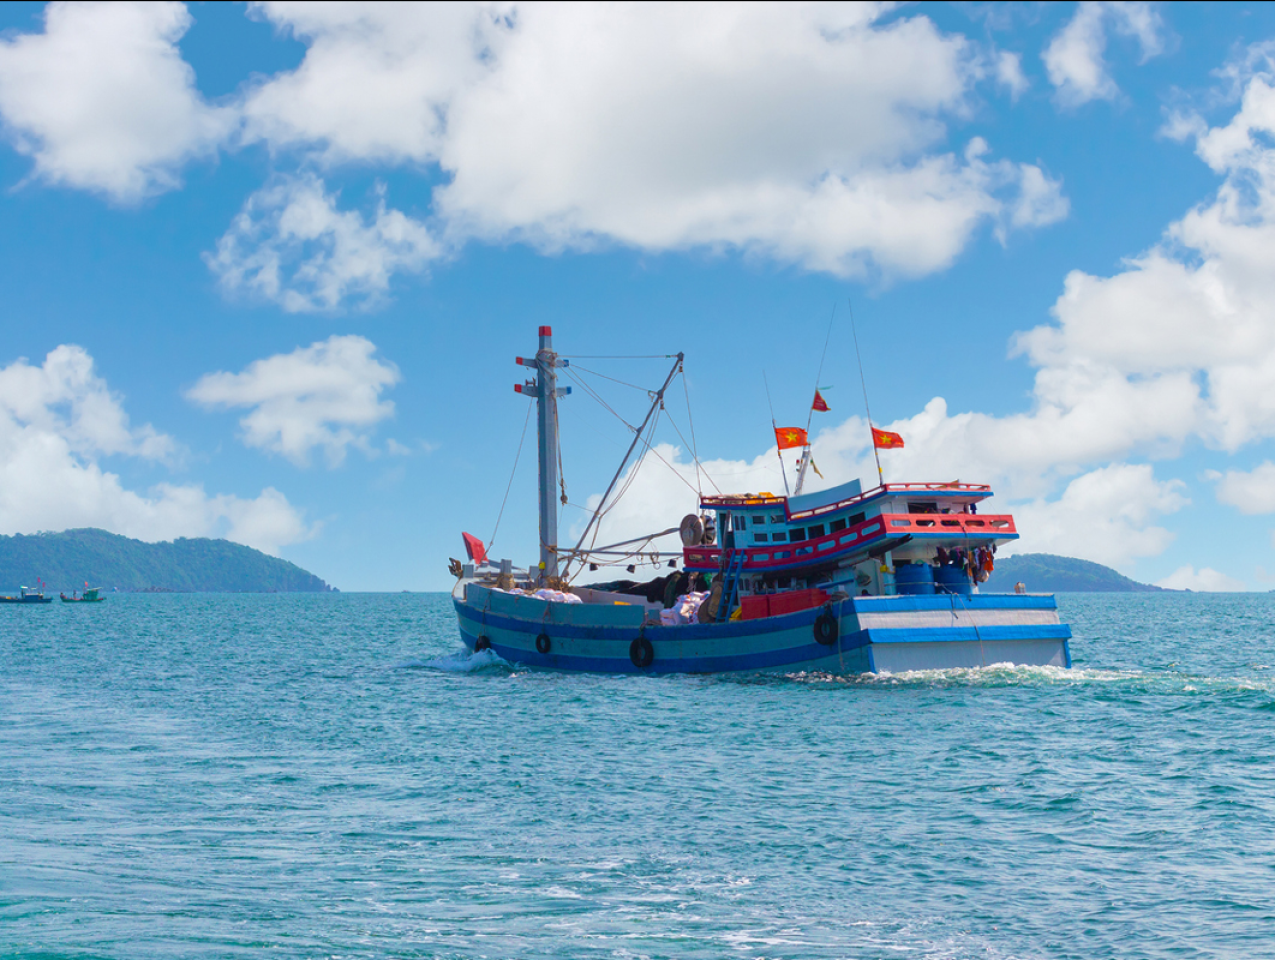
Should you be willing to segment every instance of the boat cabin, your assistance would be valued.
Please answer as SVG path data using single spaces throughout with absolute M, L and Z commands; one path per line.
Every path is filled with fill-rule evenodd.
M 950 593 L 969 594 L 977 580 L 986 578 L 996 546 L 1018 538 L 1012 516 L 979 513 L 979 504 L 993 494 L 989 486 L 957 483 L 889 483 L 864 492 L 858 480 L 815 493 L 786 497 L 767 493 L 703 497 L 700 509 L 708 514 L 704 527 L 715 530 L 715 541 L 684 548 L 684 565 L 690 571 L 725 574 L 728 580 L 737 580 L 739 598 L 810 588 L 839 589 L 851 596 Z

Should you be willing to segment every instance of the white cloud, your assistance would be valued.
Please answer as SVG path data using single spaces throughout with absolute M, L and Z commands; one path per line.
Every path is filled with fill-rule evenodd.
M 1021 62 L 1021 54 L 1008 51 L 1001 51 L 996 54 L 994 62 L 994 70 L 997 81 L 1008 90 L 1012 98 L 1016 100 L 1027 90 L 1030 84 L 1022 69 Z
M 1137 41 L 1143 62 L 1164 50 L 1163 23 L 1151 4 L 1128 2 L 1081 2 L 1071 20 L 1051 41 L 1042 55 L 1050 81 L 1056 88 L 1059 102 L 1068 107 L 1076 107 L 1095 99 L 1115 99 L 1119 94 L 1119 89 L 1108 72 L 1104 58 L 1108 27 Z
M 253 11 L 308 44 L 305 60 L 295 71 L 265 79 L 247 93 L 243 105 L 246 138 L 263 140 L 275 147 L 321 145 L 328 161 L 430 162 L 437 158 L 446 130 L 446 114 L 455 96 L 488 72 L 488 39 L 496 32 L 507 29 L 501 4 L 469 3 L 430 4 L 265 2 L 251 4 Z
M 253 195 L 206 260 L 226 291 L 249 293 L 275 302 L 290 312 L 332 310 L 352 301 L 367 306 L 387 296 L 394 271 L 419 271 L 442 251 L 423 223 L 386 207 L 383 190 L 374 215 L 369 219 L 356 211 L 339 211 L 336 196 L 326 192 L 323 182 L 311 174 L 285 178 Z
M 297 465 L 305 466 L 314 448 L 322 448 L 329 466 L 338 466 L 344 459 L 350 445 L 372 452 L 367 438 L 373 425 L 393 415 L 393 402 L 379 399 L 382 391 L 398 382 L 400 374 L 392 364 L 374 358 L 375 345 L 359 336 L 336 336 L 297 350 L 255 361 L 239 374 L 220 372 L 204 375 L 186 394 L 189 399 L 209 407 L 249 407 L 252 411 L 240 420 L 246 445 L 282 454 Z
M 1086 559 L 1127 570 L 1135 558 L 1160 555 L 1169 546 L 1175 535 L 1154 523 L 1158 517 L 1178 511 L 1190 502 L 1181 494 L 1182 481 L 1156 481 L 1151 466 L 1118 463 L 1091 471 L 1072 480 L 1058 499 L 1051 501 L 1039 500 L 1015 506 L 1013 513 L 1023 539 L 1005 552 L 1046 552 Z
M 36 176 L 48 182 L 100 192 L 119 202 L 130 203 L 178 185 L 178 171 L 189 160 L 212 153 L 237 124 L 234 110 L 207 105 L 195 89 L 193 70 L 182 60 L 176 44 L 191 24 L 191 17 L 181 3 L 57 3 L 50 4 L 45 11 L 45 32 L 0 39 L 0 118 L 18 150 L 34 158 Z
M 75 453 L 85 456 L 122 454 L 163 461 L 171 460 L 180 453 L 173 439 L 157 432 L 149 425 L 132 428 L 119 397 L 111 393 L 105 381 L 95 374 L 92 357 L 77 345 L 62 345 L 50 352 L 41 366 L 33 366 L 23 357 L 0 371 L 0 418 L 59 438 Z
M 173 454 L 177 444 L 149 426 L 132 428 L 119 400 L 93 371 L 92 358 L 81 348 L 64 344 L 51 352 L 39 368 L 21 359 L 0 370 L 0 532 L 11 534 L 92 526 L 148 541 L 204 536 L 223 537 L 269 552 L 312 535 L 300 514 L 272 487 L 254 499 L 206 494 L 201 486 L 162 484 L 143 494 L 124 488 L 119 476 L 102 468 L 98 458 L 110 455 L 165 459 Z
M 1250 472 L 1228 471 L 1224 474 L 1212 471 L 1207 478 L 1217 481 L 1216 496 L 1219 501 L 1235 507 L 1243 514 L 1252 515 L 1275 513 L 1275 463 L 1266 461 Z
M 435 190 L 436 210 L 454 242 L 523 240 L 550 251 L 615 243 L 651 250 L 728 247 L 835 274 L 919 275 L 948 266 L 980 225 L 1035 226 L 1055 220 L 1066 208 L 1038 200 L 1052 189 L 1037 167 L 943 151 L 947 117 L 960 117 L 983 65 L 966 39 L 942 35 L 925 16 L 876 24 L 883 7 L 803 5 L 669 6 L 567 5 L 327 5 L 270 3 L 255 9 L 310 45 L 299 69 L 261 82 L 244 101 L 249 134 L 277 146 L 315 149 L 325 162 L 352 161 L 438 163 L 452 180 Z
M 1197 571 L 1193 566 L 1188 565 L 1179 568 L 1167 577 L 1157 582 L 1156 585 L 1167 589 L 1182 590 L 1190 590 L 1198 592 L 1242 592 L 1248 590 L 1245 583 L 1211 568 L 1204 567 Z

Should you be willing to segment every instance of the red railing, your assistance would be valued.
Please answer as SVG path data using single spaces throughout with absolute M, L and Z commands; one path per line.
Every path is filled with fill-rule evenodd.
M 947 535 L 960 540 L 1017 537 L 1016 528 L 1010 515 L 940 514 L 888 514 L 870 518 L 855 526 L 814 539 L 792 543 L 745 548 L 745 570 L 760 571 L 817 562 L 859 549 L 875 541 L 894 536 L 918 536 Z M 718 566 L 721 549 L 714 547 L 689 547 L 684 549 L 684 564 L 691 569 L 709 569 Z

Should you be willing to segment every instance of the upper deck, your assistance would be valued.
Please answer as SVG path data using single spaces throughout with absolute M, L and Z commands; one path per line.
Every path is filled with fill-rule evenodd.
M 938 554 L 939 549 L 986 547 L 1018 538 L 1012 516 L 978 514 L 978 504 L 993 495 L 990 486 L 955 482 L 889 483 L 863 492 L 857 481 L 797 498 L 764 493 L 703 497 L 701 507 L 716 512 L 719 543 L 690 546 L 683 551 L 687 569 L 708 571 L 717 567 L 723 551 L 743 555 L 743 568 L 757 572 L 778 573 L 816 565 L 836 564 L 848 558 L 903 547 L 908 559 L 927 559 Z

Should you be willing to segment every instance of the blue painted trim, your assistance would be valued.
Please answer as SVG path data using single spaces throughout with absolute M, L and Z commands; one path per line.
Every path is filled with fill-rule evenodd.
M 651 640 L 676 641 L 758 636 L 805 626 L 811 626 L 823 611 L 823 605 L 775 617 L 710 624 L 624 626 L 620 627 L 559 624 L 544 620 L 524 619 L 496 613 L 472 606 L 457 598 L 452 598 L 457 615 L 474 623 L 477 628 L 486 625 L 523 632 L 534 630 L 533 636 L 543 631 L 551 636 L 623 641 L 627 643 L 642 633 Z
M 879 597 L 853 597 L 848 601 L 855 613 L 906 612 L 958 609 L 977 610 L 1020 609 L 1036 609 L 1055 610 L 1057 606 L 1054 595 L 984 594 L 962 596 L 954 600 L 951 594 L 914 595 Z
M 679 673 L 708 673 L 755 670 L 798 665 L 837 656 L 837 648 L 820 645 L 813 641 L 806 644 L 753 654 L 683 658 L 666 658 L 658 656 L 649 668 L 639 670 L 630 660 L 627 642 L 617 645 L 617 655 L 613 657 L 568 656 L 551 652 L 546 654 L 493 642 L 491 647 L 498 655 L 512 663 L 533 667 L 607 673 L 650 674 Z M 462 639 L 472 651 L 476 637 L 461 628 Z M 853 647 L 844 645 L 841 652 L 849 652 Z M 631 642 L 632 636 L 624 639 Z

